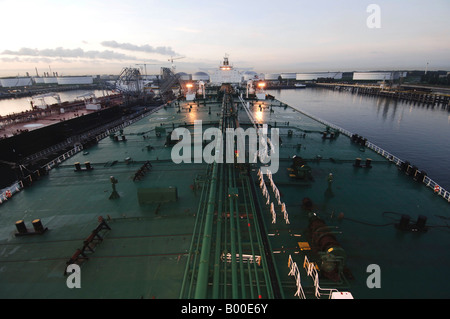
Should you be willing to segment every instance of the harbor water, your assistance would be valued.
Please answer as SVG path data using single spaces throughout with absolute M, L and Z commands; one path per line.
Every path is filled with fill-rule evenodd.
M 428 176 L 445 189 L 450 189 L 450 111 L 439 106 L 434 107 L 381 97 L 364 96 L 347 92 L 342 92 L 321 88 L 305 88 L 307 89 L 271 90 L 267 92 L 279 100 L 299 110 L 305 111 L 310 114 L 366 138 L 371 142 L 403 160 L 408 161 L 413 165 L 426 172 Z

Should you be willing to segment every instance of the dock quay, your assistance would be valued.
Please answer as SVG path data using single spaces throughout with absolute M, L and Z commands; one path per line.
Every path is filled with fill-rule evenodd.
M 359 94 L 369 96 L 375 96 L 386 97 L 398 100 L 421 104 L 431 106 L 439 106 L 450 111 L 450 94 L 438 93 L 434 92 L 430 87 L 413 86 L 384 87 L 379 85 L 359 84 L 328 83 L 317 83 L 317 86 L 339 91 L 347 91 L 353 94 Z
M 57 103 L 49 105 L 44 109 L 36 107 L 27 111 L 0 116 L 0 139 L 12 136 L 31 130 L 79 116 L 82 114 L 86 114 L 95 112 L 95 110 L 91 111 L 86 109 L 86 101 L 82 100 L 75 100 L 77 101 Z M 114 94 L 97 98 L 95 102 L 100 105 L 102 109 L 122 104 L 123 98 L 121 94 Z
M 43 94 L 56 91 L 61 92 L 65 91 L 82 90 L 101 90 L 105 88 L 103 84 L 76 84 L 74 85 L 38 85 L 35 87 L 20 87 L 17 89 L 13 89 L 6 87 L 0 87 L 0 99 L 9 99 L 25 97 L 30 97 L 37 94 Z

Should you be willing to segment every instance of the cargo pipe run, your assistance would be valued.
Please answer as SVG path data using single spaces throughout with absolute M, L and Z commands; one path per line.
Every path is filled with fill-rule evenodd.
M 211 184 L 209 196 L 207 206 L 207 210 L 204 229 L 204 233 L 202 243 L 202 248 L 200 258 L 195 296 L 196 299 L 205 299 L 207 296 L 207 291 L 209 272 L 209 260 L 211 248 L 211 243 L 213 226 L 216 196 L 217 178 L 218 164 L 214 162 L 213 166 L 213 170 L 211 176 Z
M 198 271 L 197 282 L 194 297 L 197 299 L 205 299 L 207 296 L 210 264 L 209 260 L 211 251 L 211 245 L 213 229 L 215 207 L 217 187 L 218 171 L 219 163 L 213 162 L 213 167 L 211 175 L 211 179 L 209 195 L 207 205 L 207 210 L 203 235 L 202 246 Z M 215 149 L 219 149 L 221 141 L 217 140 Z M 224 106 L 226 102 L 226 95 L 224 95 L 222 110 L 224 110 Z M 219 127 L 223 127 L 223 123 L 221 118 Z
M 197 282 L 194 297 L 197 299 L 203 299 L 207 298 L 209 277 L 211 248 L 215 210 L 216 196 L 219 164 L 214 161 L 211 177 L 210 191 L 207 206 L 207 211 L 205 221 L 200 259 L 198 271 Z M 233 210 L 234 204 L 232 196 L 229 197 L 230 217 L 231 254 L 232 261 L 231 265 L 232 269 L 232 298 L 238 298 L 238 280 L 237 275 L 236 252 L 235 240 L 236 234 L 236 229 Z M 227 105 L 233 107 L 233 102 L 229 95 L 225 94 L 223 100 L 222 111 L 227 112 Z M 230 127 L 232 125 L 230 121 L 221 121 L 220 126 L 223 131 L 224 126 Z M 218 294 L 217 290 L 213 290 L 213 294 L 217 295 Z M 231 181 L 231 172 L 229 171 L 228 177 Z M 219 144 L 216 144 L 216 149 L 219 149 Z M 233 142 L 235 141 L 227 141 L 227 143 Z M 216 143 L 220 143 L 219 139 Z M 218 277 L 215 278 L 217 282 Z
M 219 165 L 220 176 L 219 197 L 218 202 L 217 229 L 216 238 L 215 255 L 214 259 L 215 261 L 214 265 L 213 286 L 213 296 L 212 294 L 213 299 L 218 299 L 219 297 L 220 268 L 220 249 L 222 241 L 222 219 L 223 219 L 222 215 L 224 203 L 222 198 L 223 190 L 223 177 L 224 165 Z
M 278 277 L 272 263 L 268 243 L 263 241 L 264 233 L 257 209 L 248 167 L 231 163 L 215 163 L 209 166 L 208 181 L 203 188 L 193 237 L 188 257 L 180 298 L 192 298 L 198 299 L 215 298 L 279 298 L 282 294 L 278 289 Z M 233 99 L 231 95 L 225 94 L 222 106 L 222 116 L 219 122 L 219 127 L 223 130 L 230 128 L 235 128 L 240 124 L 237 120 Z M 226 139 L 226 143 L 234 144 L 234 139 Z
M 236 256 L 237 255 L 236 239 L 238 242 L 239 256 L 242 256 L 240 233 L 238 229 L 239 225 L 239 220 L 237 220 L 238 212 L 236 204 L 237 188 L 235 187 L 234 174 L 234 168 L 229 164 L 227 165 L 228 171 L 228 189 L 230 233 L 231 255 L 231 263 L 232 297 L 233 299 L 237 299 L 239 295 L 238 288 L 238 282 L 239 282 Z M 225 97 L 225 106 L 230 106 L 230 113 L 233 113 L 233 102 L 231 97 Z M 228 115 L 225 125 L 228 128 L 235 128 L 235 123 Z M 226 139 L 227 149 L 234 149 L 234 139 Z M 241 277 L 241 285 L 244 290 L 243 281 Z M 243 298 L 245 295 L 245 291 L 242 291 Z M 242 267 L 244 263 L 240 262 L 240 266 Z M 240 273 L 243 274 L 242 268 Z
M 192 295 L 193 287 L 195 284 L 194 280 L 194 276 L 189 276 L 190 271 L 193 272 L 197 265 L 198 259 L 198 253 L 200 245 L 200 236 L 196 236 L 197 232 L 198 234 L 203 227 L 204 217 L 206 214 L 206 205 L 203 205 L 206 201 L 209 196 L 210 183 L 208 183 L 202 188 L 200 200 L 200 204 L 197 211 L 193 234 L 194 234 L 191 243 L 187 256 L 187 260 L 184 277 L 180 293 L 180 298 L 190 298 Z M 212 169 L 209 165 L 208 167 L 206 175 L 210 176 Z

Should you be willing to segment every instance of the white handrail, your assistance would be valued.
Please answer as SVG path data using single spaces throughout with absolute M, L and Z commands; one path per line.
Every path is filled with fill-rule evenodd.
M 288 276 L 294 276 L 294 277 L 296 284 L 297 289 L 295 294 L 293 295 L 297 296 L 301 299 L 306 299 L 301 283 L 300 273 L 296 262 L 294 262 L 291 256 L 292 255 L 289 255 L 288 262 L 288 266 L 290 269 Z
M 260 181 L 259 185 L 262 191 L 262 195 L 266 198 L 266 205 L 270 204 L 269 209 L 272 216 L 272 223 L 275 224 L 276 222 L 276 215 L 275 206 L 274 202 L 270 202 L 270 195 L 265 184 L 264 178 L 264 174 L 262 174 L 261 170 L 258 170 L 257 174 Z M 270 170 L 268 170 L 267 175 L 270 182 L 272 188 L 272 192 L 273 192 L 278 204 L 281 208 L 281 213 L 282 211 L 284 219 L 286 224 L 290 224 L 289 217 L 287 211 L 286 204 L 283 202 L 281 202 L 281 197 L 280 193 L 273 180 Z
M 333 288 L 325 289 L 326 288 L 321 288 L 319 284 L 319 277 L 316 267 L 315 269 L 315 264 L 309 261 L 307 257 L 306 255 L 305 257 L 303 266 L 307 272 L 307 275 L 311 277 L 313 279 L 315 290 L 315 294 L 316 298 L 320 298 L 323 292 L 324 293 L 328 293 L 330 298 L 332 292 L 338 292 L 338 290 Z

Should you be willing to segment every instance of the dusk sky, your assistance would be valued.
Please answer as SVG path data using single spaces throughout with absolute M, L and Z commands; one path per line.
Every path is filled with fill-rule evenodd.
M 36 75 L 35 67 L 41 75 L 50 70 L 61 75 L 118 74 L 123 68 L 145 63 L 149 74 L 158 74 L 161 66 L 170 67 L 170 57 L 185 57 L 174 61 L 178 70 L 188 73 L 218 66 L 225 54 L 229 55 L 230 62 L 237 68 L 250 68 L 257 72 L 363 71 L 378 70 L 424 70 L 428 62 L 428 70 L 450 70 L 450 0 L 339 0 L 251 1 L 147 0 L 106 1 L 92 0 L 0 0 L 1 24 L 0 61 L 0 76 Z M 367 21 L 373 12 L 366 12 L 370 3 L 380 7 L 379 28 L 368 28 Z

